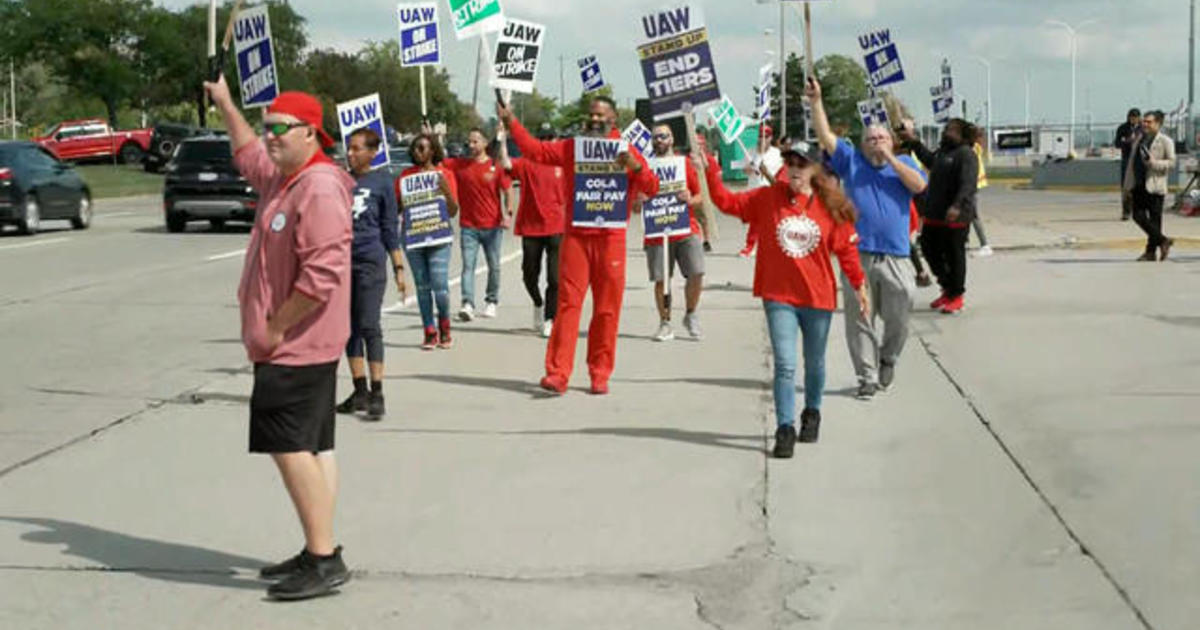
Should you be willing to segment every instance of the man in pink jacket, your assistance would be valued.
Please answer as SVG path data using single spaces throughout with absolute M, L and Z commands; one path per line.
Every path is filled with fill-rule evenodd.
M 351 195 L 355 182 L 321 151 L 334 143 L 322 127 L 322 106 L 313 96 L 298 92 L 282 93 L 264 114 L 265 133 L 260 139 L 233 103 L 224 79 L 204 85 L 227 124 L 236 166 L 260 195 L 259 210 L 248 245 L 238 292 L 243 343 L 254 366 L 254 382 L 250 405 L 250 452 L 271 454 L 299 516 L 306 540 L 301 553 L 281 563 L 261 569 L 262 578 L 278 580 L 267 591 L 275 599 L 294 600 L 328 594 L 350 577 L 332 533 L 337 471 L 333 455 L 335 411 L 336 366 L 349 336 L 350 250 L 352 238 Z

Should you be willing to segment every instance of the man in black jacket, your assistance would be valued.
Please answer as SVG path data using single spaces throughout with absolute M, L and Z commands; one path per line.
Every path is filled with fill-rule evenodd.
M 964 306 L 966 271 L 966 245 L 970 226 L 975 214 L 978 177 L 978 160 L 972 148 L 975 132 L 973 126 L 963 119 L 956 118 L 949 121 L 944 129 L 938 149 L 932 152 L 917 139 L 909 122 L 899 130 L 905 147 L 911 150 L 929 172 L 929 181 L 926 193 L 925 210 L 920 247 L 942 290 L 941 295 L 929 305 L 947 315 L 961 311 Z
M 1139 133 L 1141 125 L 1141 113 L 1139 109 L 1131 108 L 1127 115 L 1127 121 L 1117 128 L 1113 145 L 1121 150 L 1121 160 L 1120 183 L 1124 192 L 1125 178 L 1133 146 L 1135 136 Z M 1122 193 L 1122 220 L 1129 220 L 1132 212 L 1131 195 Z

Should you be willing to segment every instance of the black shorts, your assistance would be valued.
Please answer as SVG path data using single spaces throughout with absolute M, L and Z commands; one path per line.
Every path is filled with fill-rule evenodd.
M 288 366 L 265 363 L 255 364 L 253 389 L 250 404 L 249 450 L 254 453 L 324 452 L 334 449 L 336 370 L 338 361 L 329 363 L 305 366 Z

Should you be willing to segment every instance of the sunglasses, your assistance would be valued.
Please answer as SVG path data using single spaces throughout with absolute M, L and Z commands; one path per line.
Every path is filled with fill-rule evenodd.
M 281 137 L 295 128 L 308 126 L 308 124 L 303 122 L 299 122 L 295 123 L 278 123 L 266 124 L 264 127 L 264 134 L 268 133 L 275 137 Z
M 653 135 L 653 139 L 658 140 L 667 140 L 672 139 L 672 134 L 658 133 Z

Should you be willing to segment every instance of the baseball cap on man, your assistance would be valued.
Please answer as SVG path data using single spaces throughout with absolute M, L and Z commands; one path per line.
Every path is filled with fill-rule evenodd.
M 268 108 L 268 113 L 278 113 L 292 116 L 305 123 L 315 128 L 322 146 L 327 148 L 333 146 L 335 142 L 331 136 L 323 129 L 323 109 L 321 103 L 312 95 L 298 91 L 288 91 L 280 94 Z

